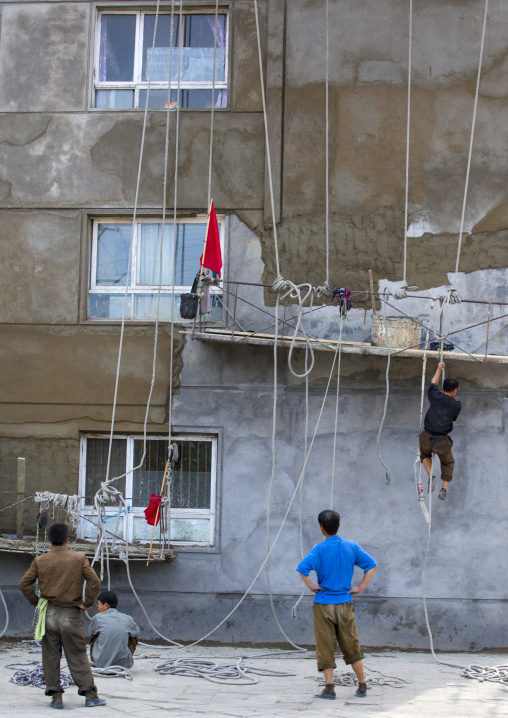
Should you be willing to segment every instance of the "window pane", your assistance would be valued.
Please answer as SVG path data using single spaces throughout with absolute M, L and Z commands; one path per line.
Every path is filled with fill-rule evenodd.
M 125 521 L 122 514 L 117 528 L 118 517 L 115 515 L 113 516 L 107 516 L 105 527 L 107 532 L 105 537 L 111 542 L 115 536 L 124 540 Z M 94 541 L 98 536 L 97 516 L 93 514 L 84 514 L 82 520 L 83 524 L 83 537 Z
M 213 81 L 213 69 L 215 22 L 215 15 L 190 14 L 185 17 L 184 47 L 189 48 L 186 62 L 187 74 L 183 77 L 188 80 L 207 81 Z M 225 35 L 226 17 L 223 13 L 217 16 L 217 40 L 215 44 L 215 64 L 216 70 L 215 77 L 216 81 L 225 81 Z
M 206 518 L 200 519 L 190 519 L 172 518 L 170 521 L 170 533 L 171 541 L 206 542 L 210 542 L 210 520 Z
M 134 319 L 142 321 L 155 321 L 157 317 L 157 310 L 158 296 L 156 292 L 151 294 L 135 294 L 135 310 Z M 174 302 L 175 321 L 181 321 L 179 310 L 180 302 L 180 296 L 173 297 L 172 293 L 168 294 L 161 294 L 159 305 L 159 321 L 171 321 L 173 313 L 173 304 Z
M 102 109 L 112 109 L 133 108 L 134 104 L 134 90 L 118 90 L 100 90 L 96 91 L 95 107 Z
M 97 237 L 97 254 L 96 285 L 101 286 L 125 286 L 128 268 L 132 229 L 132 224 L 108 224 L 98 224 Z
M 147 440 L 146 445 L 146 454 L 141 468 L 137 469 L 133 472 L 133 496 L 132 507 L 147 507 L 149 502 L 151 493 L 160 495 L 165 466 L 168 455 L 168 440 Z M 143 440 L 134 440 L 134 466 L 139 466 L 143 453 Z
M 200 257 L 204 249 L 204 242 L 206 234 L 206 223 L 192 224 L 178 224 L 175 251 L 176 256 L 175 265 L 175 284 L 183 286 L 191 286 L 194 280 L 196 274 L 200 268 Z
M 173 35 L 171 41 L 171 15 L 159 15 L 157 25 L 151 75 L 151 81 L 169 81 L 169 67 L 171 55 L 170 48 L 177 45 L 179 17 L 176 13 L 173 17 Z M 144 14 L 142 66 L 142 81 L 148 81 L 154 36 L 155 14 Z M 178 66 L 178 56 L 173 53 L 172 60 L 172 74 L 174 77 L 176 60 L 176 73 Z
M 136 16 L 128 14 L 103 14 L 101 24 L 100 56 L 99 67 L 99 81 L 133 81 L 134 61 Z
M 164 225 L 164 238 L 162 244 L 162 275 L 160 270 L 162 223 L 143 223 L 139 225 L 138 276 L 137 282 L 141 285 L 158 286 L 160 281 L 163 286 L 171 286 L 173 282 L 172 278 L 173 272 L 173 223 Z
M 89 319 L 119 319 L 123 318 L 125 299 L 125 294 L 99 294 L 91 293 L 89 299 Z M 128 295 L 125 310 L 125 315 L 130 320 L 132 311 L 132 296 Z
M 109 439 L 88 437 L 86 441 L 86 505 L 92 505 L 95 493 L 99 490 L 101 482 L 106 480 L 106 474 L 109 446 Z M 113 439 L 112 444 L 109 478 L 115 477 L 125 473 L 126 467 L 126 439 Z M 117 481 L 115 485 L 121 492 L 125 494 L 125 477 Z
M 177 441 L 179 452 L 179 457 L 176 463 L 173 479 L 172 504 L 173 508 L 210 508 L 211 471 L 212 453 L 212 442 L 204 440 L 194 440 L 192 441 Z
M 148 108 L 151 109 L 167 109 L 168 97 L 168 89 L 158 90 L 151 87 L 149 95 Z M 143 109 L 146 105 L 147 89 L 140 89 L 138 106 Z M 176 109 L 177 95 L 177 91 L 171 90 L 171 107 Z
M 211 108 L 212 100 L 212 89 L 192 89 L 190 90 L 182 90 L 181 95 L 180 106 L 183 108 L 193 108 L 197 109 L 202 108 Z M 220 90 L 215 90 L 214 96 L 214 106 L 217 108 L 223 108 L 227 106 L 227 90 L 224 89 Z

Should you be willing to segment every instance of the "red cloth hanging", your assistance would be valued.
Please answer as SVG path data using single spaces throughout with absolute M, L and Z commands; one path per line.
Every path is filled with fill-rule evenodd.
M 162 497 L 158 495 L 151 494 L 150 502 L 148 506 L 144 512 L 146 520 L 149 525 L 158 525 L 160 518 L 160 508 L 158 512 L 157 511 L 158 507 L 160 506 Z
M 209 220 L 207 234 L 205 240 L 205 248 L 200 260 L 201 266 L 214 272 L 218 273 L 219 277 L 221 276 L 222 263 L 222 259 L 220 243 L 220 235 L 215 211 L 212 200 L 210 204 Z

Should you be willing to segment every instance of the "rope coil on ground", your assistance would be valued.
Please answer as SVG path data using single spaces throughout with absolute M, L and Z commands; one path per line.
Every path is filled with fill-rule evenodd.
M 502 683 L 504 685 L 508 686 L 508 664 L 502 664 L 497 666 L 485 667 L 476 664 L 472 664 L 462 670 L 462 677 L 479 680 L 481 682 L 489 681 Z
M 10 664 L 5 667 L 16 671 L 9 681 L 14 684 L 22 686 L 30 686 L 45 689 L 45 683 L 42 662 L 38 661 L 33 661 L 27 664 Z M 60 684 L 64 689 L 69 687 L 70 685 L 74 685 L 74 681 L 69 673 L 62 671 L 60 673 Z
M 248 685 L 257 684 L 259 680 L 255 675 L 261 676 L 284 677 L 296 676 L 295 672 L 286 672 L 250 666 L 243 663 L 241 657 L 236 663 L 220 664 L 213 661 L 200 658 L 176 658 L 167 660 L 156 665 L 154 670 L 162 675 L 182 675 L 203 678 L 214 683 L 236 685 Z
M 380 673 L 380 677 L 366 677 L 367 688 L 371 688 L 375 685 L 383 685 L 395 688 L 402 688 L 410 683 L 408 680 L 397 677 L 387 676 L 378 671 L 374 672 Z M 358 684 L 358 680 L 354 673 L 350 672 L 342 672 L 338 673 L 334 672 L 334 685 L 353 687 Z M 324 679 L 316 679 L 319 680 L 324 684 Z

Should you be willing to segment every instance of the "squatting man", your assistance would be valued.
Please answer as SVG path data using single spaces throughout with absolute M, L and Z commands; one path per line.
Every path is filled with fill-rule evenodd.
M 316 654 L 318 670 L 324 672 L 325 686 L 323 691 L 314 696 L 325 699 L 335 699 L 333 671 L 336 666 L 334 655 L 337 641 L 341 650 L 346 664 L 351 666 L 355 673 L 359 684 L 356 693 L 357 697 L 365 697 L 367 688 L 363 664 L 364 655 L 361 648 L 355 622 L 352 595 L 359 595 L 370 582 L 377 568 L 377 562 L 355 542 L 341 538 L 337 533 L 340 525 L 340 515 L 332 510 L 323 510 L 318 517 L 318 523 L 325 540 L 315 546 L 296 568 L 307 587 L 316 594 L 313 604 L 314 628 L 316 643 Z M 364 570 L 364 576 L 357 587 L 351 586 L 355 565 Z M 316 571 L 318 583 L 314 583 L 309 576 L 311 571 Z

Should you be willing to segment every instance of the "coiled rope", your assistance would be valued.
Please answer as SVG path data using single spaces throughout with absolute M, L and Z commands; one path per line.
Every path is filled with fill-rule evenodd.
M 213 661 L 200 658 L 176 658 L 166 660 L 156 665 L 154 670 L 162 675 L 176 675 L 197 677 L 205 679 L 211 682 L 226 685 L 256 685 L 260 680 L 255 676 L 286 677 L 295 676 L 295 672 L 287 672 L 255 667 L 244 664 L 242 657 L 236 663 L 220 664 Z

